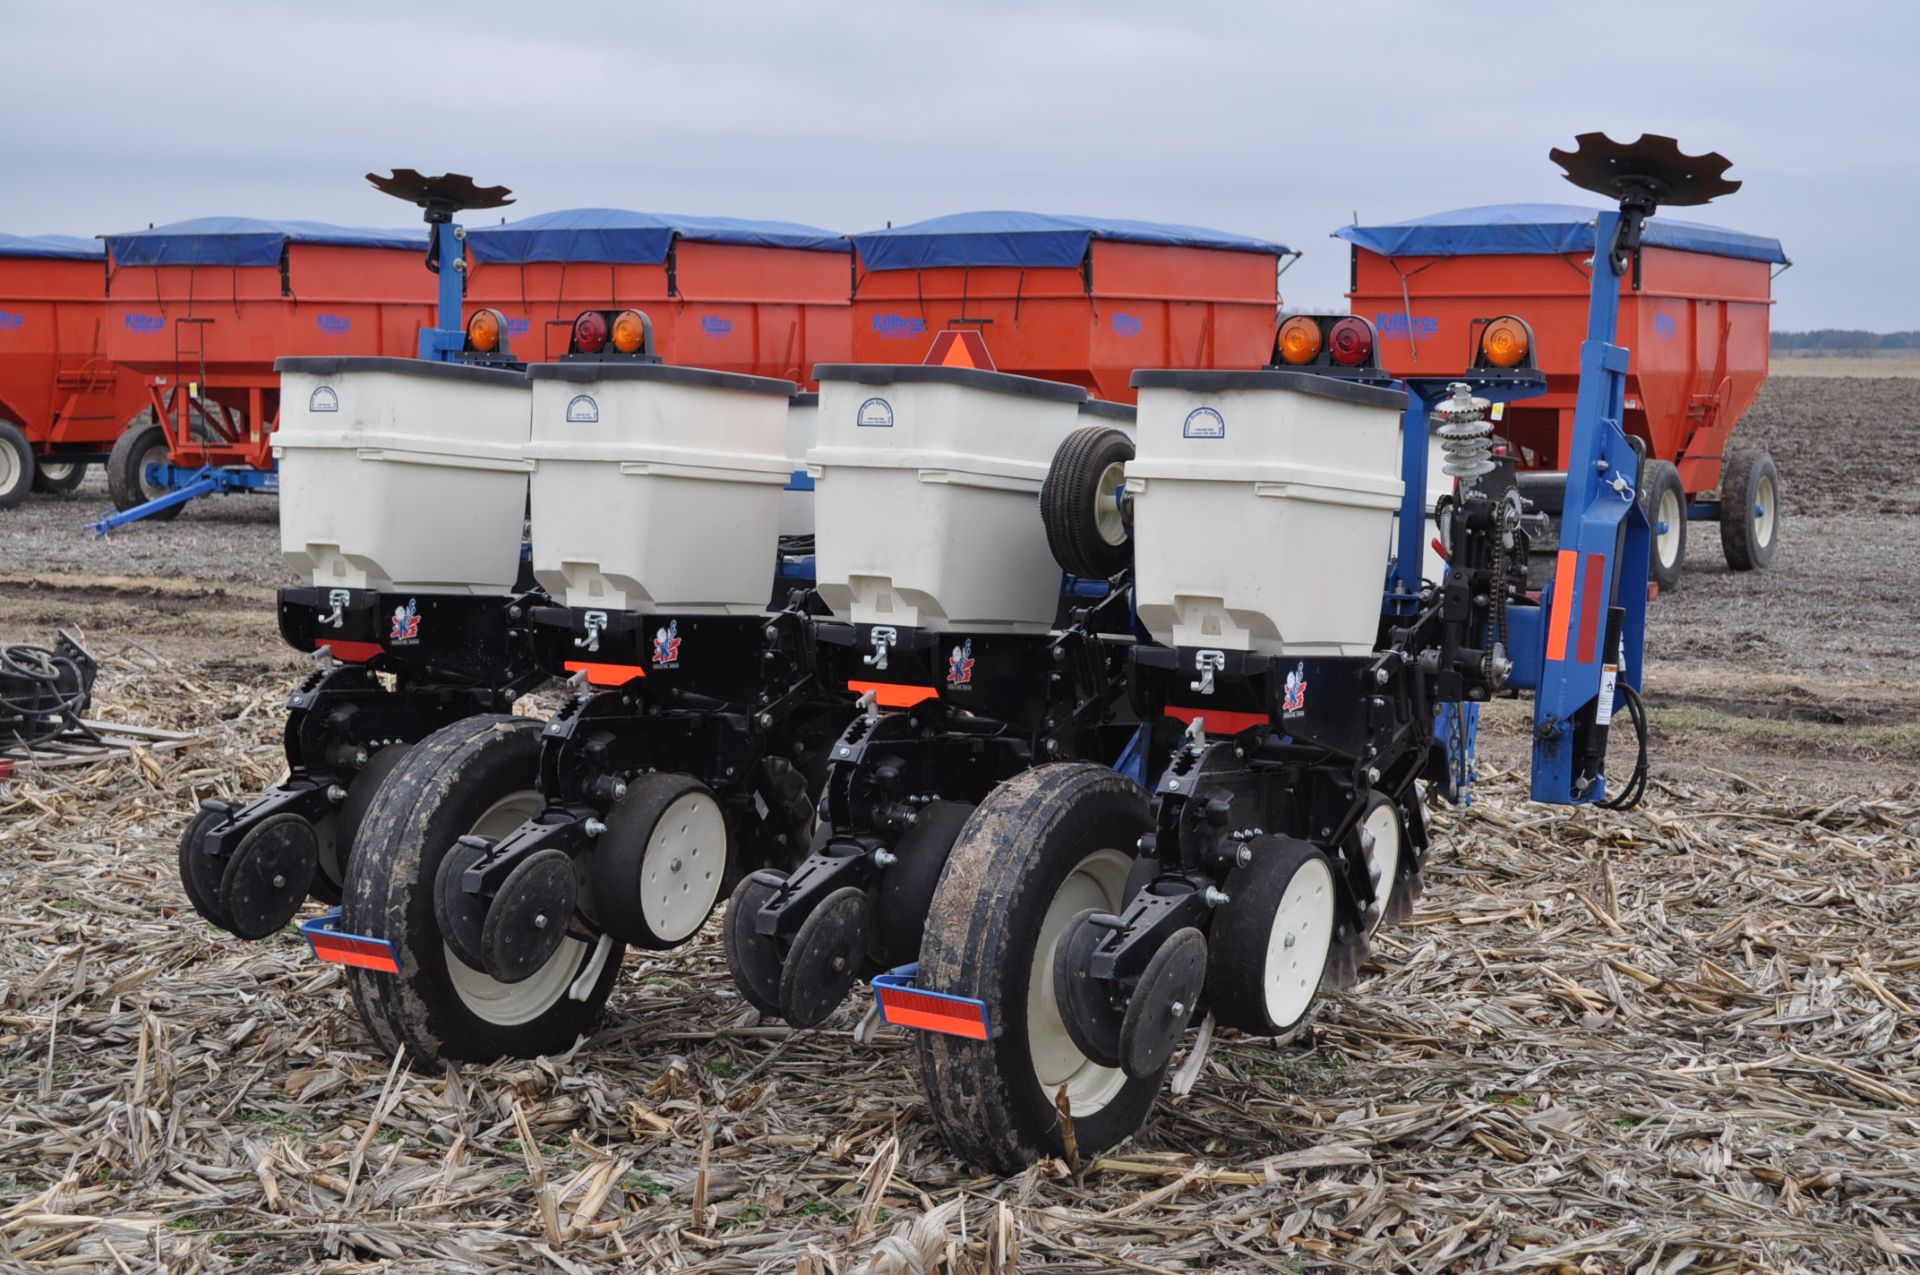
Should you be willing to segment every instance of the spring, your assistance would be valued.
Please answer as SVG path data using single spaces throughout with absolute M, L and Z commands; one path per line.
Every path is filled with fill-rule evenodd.
M 1449 386 L 1453 396 L 1438 406 L 1432 415 L 1441 427 L 1436 431 L 1442 441 L 1443 473 L 1469 483 L 1493 469 L 1491 436 L 1492 427 L 1483 414 L 1489 405 L 1488 400 L 1471 396 L 1471 386 L 1457 381 Z

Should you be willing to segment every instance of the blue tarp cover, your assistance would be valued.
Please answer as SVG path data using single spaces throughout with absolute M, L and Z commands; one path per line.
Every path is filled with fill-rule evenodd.
M 60 235 L 30 236 L 18 236 L 0 233 L 0 257 L 14 257 L 98 260 L 104 256 L 104 246 L 99 240 Z
M 426 251 L 427 242 L 426 226 L 408 230 L 352 228 L 301 220 L 265 220 L 242 217 L 206 217 L 105 237 L 116 266 L 178 265 L 277 266 L 288 242 Z
M 1593 251 L 1592 221 L 1599 209 L 1567 204 L 1507 204 L 1466 208 L 1384 225 L 1342 227 L 1336 236 L 1384 256 L 1542 255 Z M 1660 214 L 1646 220 L 1643 243 L 1653 246 L 1777 264 L 1789 263 L 1778 240 L 1672 218 Z
M 845 238 L 831 231 L 796 223 L 730 218 L 645 213 L 616 209 L 586 208 L 542 214 L 503 225 L 469 228 L 467 241 L 476 262 L 514 264 L 539 261 L 657 264 L 665 262 L 675 237 L 692 241 L 846 253 L 849 249 Z
M 1092 239 L 1252 252 L 1280 256 L 1291 250 L 1277 243 L 1200 227 L 1127 220 L 1052 215 L 1017 211 L 985 211 L 949 215 L 903 226 L 857 234 L 851 238 L 866 268 L 875 271 L 947 267 L 1078 267 L 1087 256 Z

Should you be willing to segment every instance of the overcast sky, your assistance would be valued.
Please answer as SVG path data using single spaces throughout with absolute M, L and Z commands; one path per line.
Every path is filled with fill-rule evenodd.
M 1920 76 L 1913 70 L 1920 6 L 1907 0 L 1558 5 L 1527 0 L 1217 3 L 1190 0 L 1012 3 L 990 0 L 595 6 L 379 3 L 3 3 L 0 20 L 0 232 L 98 234 L 208 214 L 241 214 L 394 226 L 409 218 L 361 180 L 372 167 L 459 171 L 516 189 L 515 215 L 581 206 L 785 218 L 849 232 L 962 210 L 1004 208 L 1183 221 L 1279 239 L 1307 253 L 1283 280 L 1290 305 L 1344 308 L 1346 248 L 1326 236 L 1337 226 L 1493 202 L 1581 200 L 1545 155 L 1580 131 L 1661 132 L 1730 157 L 1744 190 L 1688 217 L 1779 237 L 1796 264 L 1776 281 L 1776 327 L 1920 328 Z

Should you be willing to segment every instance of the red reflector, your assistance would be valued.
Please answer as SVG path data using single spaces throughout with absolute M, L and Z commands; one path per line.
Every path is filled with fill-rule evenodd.
M 382 941 L 346 935 L 309 932 L 309 940 L 316 957 L 323 961 L 398 974 L 399 967 L 390 944 Z
M 1203 719 L 1208 733 L 1218 735 L 1233 735 L 1252 727 L 1271 725 L 1271 719 L 1267 714 L 1175 706 L 1168 705 L 1166 711 L 1168 716 L 1190 725 L 1195 719 Z
M 938 698 L 938 688 L 864 681 L 848 680 L 847 689 L 857 695 L 873 692 L 877 704 L 883 707 L 902 708 L 911 707 L 927 700 Z
M 588 311 L 578 317 L 573 329 L 573 344 L 576 352 L 589 354 L 598 353 L 604 348 L 608 337 L 609 327 L 606 317 L 598 311 Z
M 383 649 L 378 643 L 373 643 L 333 640 L 319 644 L 331 647 L 334 658 L 348 662 L 365 662 L 383 654 Z
M 894 987 L 880 987 L 878 997 L 887 1021 L 895 1025 L 985 1041 L 989 1038 L 984 1006 L 956 998 L 936 996 Z
M 642 667 L 617 664 L 574 661 L 565 661 L 564 669 L 571 673 L 586 672 L 589 683 L 596 686 L 616 687 L 645 677 L 645 671 Z

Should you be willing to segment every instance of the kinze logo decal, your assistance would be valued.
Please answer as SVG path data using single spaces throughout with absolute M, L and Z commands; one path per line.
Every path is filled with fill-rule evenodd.
M 130 331 L 137 333 L 156 333 L 165 330 L 166 322 L 165 317 L 138 313 L 127 313 L 123 318 L 124 325 Z
M 700 320 L 700 328 L 708 338 L 722 338 L 730 335 L 733 330 L 733 324 L 731 320 L 712 315 L 703 315 Z
M 680 659 L 681 639 L 677 632 L 677 621 L 670 621 L 669 625 L 657 630 L 653 640 L 652 662 L 655 669 L 667 669 L 677 667 Z
M 352 328 L 351 318 L 323 313 L 316 316 L 316 324 L 321 332 L 331 335 L 342 335 L 350 332 Z
M 873 331 L 884 339 L 903 339 L 924 334 L 926 327 L 925 320 L 888 313 L 875 315 L 871 321 Z
M 972 679 L 975 660 L 971 652 L 971 640 L 967 639 L 964 643 L 953 648 L 949 658 L 949 668 L 947 680 L 949 685 L 958 686 L 970 685 Z
M 18 331 L 25 325 L 25 314 L 0 310 L 0 331 Z
M 1375 324 L 1382 340 L 1407 340 L 1410 332 L 1418 338 L 1428 338 L 1437 334 L 1438 324 L 1437 318 L 1432 316 L 1409 316 L 1403 313 L 1393 314 L 1382 313 L 1375 316 Z
M 397 607 L 393 613 L 389 640 L 390 644 L 416 644 L 419 639 L 421 618 L 417 610 L 416 600 L 410 598 L 404 607 Z
M 1116 311 L 1111 318 L 1112 327 L 1115 334 L 1123 338 L 1132 338 L 1140 336 L 1143 326 L 1142 320 L 1136 316 Z

